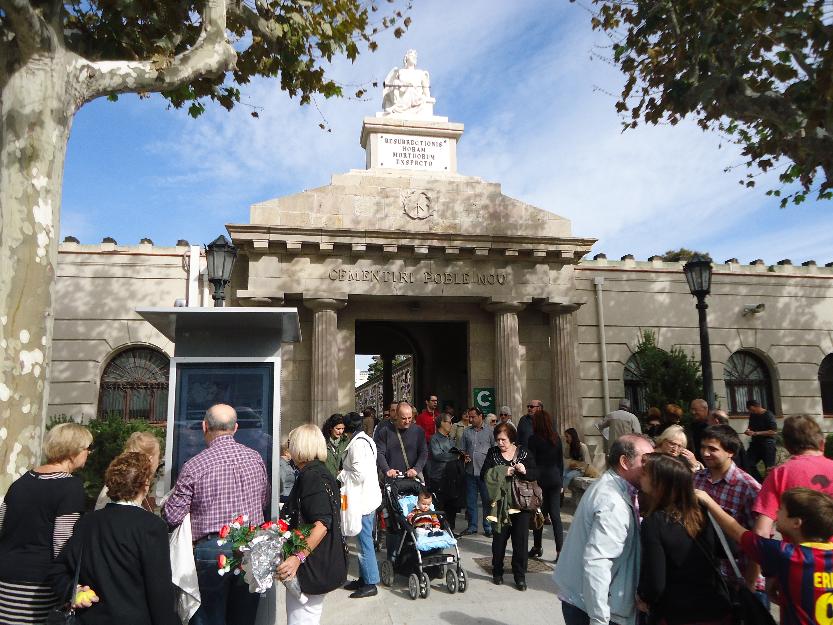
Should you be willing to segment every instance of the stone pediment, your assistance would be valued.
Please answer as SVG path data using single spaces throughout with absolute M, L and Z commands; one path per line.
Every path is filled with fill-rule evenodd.
M 256 204 L 251 207 L 251 223 L 247 225 L 229 225 L 228 230 L 238 246 L 260 248 L 272 247 L 299 250 L 304 244 L 331 249 L 335 246 L 350 245 L 353 250 L 397 248 L 400 253 L 411 247 L 418 254 L 432 248 L 461 249 L 472 249 L 479 254 L 500 252 L 507 255 L 525 255 L 556 258 L 565 263 L 575 263 L 591 249 L 594 239 L 572 237 L 570 220 L 502 194 L 500 184 L 486 182 L 479 178 L 456 175 L 439 176 L 417 172 L 374 170 L 353 170 L 333 177 L 330 185 Z

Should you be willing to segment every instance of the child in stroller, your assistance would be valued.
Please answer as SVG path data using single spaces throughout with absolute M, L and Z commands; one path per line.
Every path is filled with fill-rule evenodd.
M 391 546 L 388 559 L 382 561 L 380 569 L 382 583 L 387 586 L 393 585 L 395 572 L 409 577 L 408 590 L 412 599 L 419 597 L 426 598 L 430 592 L 430 580 L 445 577 L 446 587 L 450 593 L 463 592 L 467 589 L 467 577 L 461 565 L 457 543 L 442 513 L 433 510 L 431 493 L 425 489 L 424 483 L 416 478 L 403 478 L 398 476 L 393 478 L 386 478 L 384 486 L 385 503 L 389 512 L 387 529 Z M 419 509 L 420 494 L 424 509 Z M 444 552 L 453 549 L 453 553 Z

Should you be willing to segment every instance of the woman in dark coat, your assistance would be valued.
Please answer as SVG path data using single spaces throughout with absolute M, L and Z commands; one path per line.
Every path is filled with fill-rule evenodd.
M 85 516 L 77 523 L 75 531 L 56 562 L 53 574 L 53 587 L 60 598 L 68 596 L 79 560 L 80 566 L 79 585 L 95 592 L 96 598 L 81 602 L 75 616 L 82 625 L 180 625 L 175 610 L 175 592 L 172 579 L 167 528 L 165 521 L 141 507 L 152 480 L 152 462 L 145 453 L 127 452 L 114 459 L 105 473 L 105 482 L 111 502 L 101 509 Z
M 554 426 L 552 417 L 545 411 L 537 411 L 533 417 L 533 433 L 528 442 L 529 447 L 535 458 L 538 469 L 538 482 L 543 494 L 542 512 L 551 519 L 555 543 L 557 561 L 563 542 L 563 528 L 560 515 L 560 499 L 564 466 L 562 442 Z M 543 528 L 533 530 L 533 547 L 529 552 L 530 557 L 541 558 L 543 554 L 542 540 Z
M 285 582 L 297 577 L 301 591 L 307 596 L 307 602 L 303 604 L 289 591 L 286 596 L 287 625 L 306 625 L 320 622 L 326 593 L 341 587 L 347 580 L 347 550 L 341 527 L 339 487 L 324 463 L 327 458 L 327 447 L 322 432 L 313 424 L 304 424 L 289 433 L 289 452 L 299 469 L 298 475 L 281 514 L 288 522 L 290 531 L 302 525 L 313 525 L 307 541 L 307 548 L 285 559 L 277 569 L 275 576 Z
M 499 585 L 503 583 L 503 570 L 506 545 L 511 536 L 512 548 L 511 568 L 517 589 L 523 591 L 527 589 L 525 578 L 528 560 L 528 539 L 531 511 L 523 510 L 509 514 L 510 522 L 502 525 L 501 531 L 493 531 L 492 542 L 493 583 Z M 486 474 L 493 468 L 501 466 L 507 467 L 507 480 L 518 479 L 532 481 L 537 479 L 538 472 L 533 454 L 521 445 L 516 444 L 517 432 L 514 426 L 508 423 L 499 423 L 494 430 L 495 446 L 488 450 L 481 472 L 481 479 L 485 479 Z
M 643 475 L 639 484 L 646 500 L 645 516 L 640 527 L 642 553 L 638 589 L 639 598 L 649 607 L 649 623 L 661 625 L 728 625 L 730 621 L 730 604 L 715 564 L 718 551 L 716 534 L 694 492 L 692 473 L 688 464 L 680 458 L 652 452 L 643 456 Z

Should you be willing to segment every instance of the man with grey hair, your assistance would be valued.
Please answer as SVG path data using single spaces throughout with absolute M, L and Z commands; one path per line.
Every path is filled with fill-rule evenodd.
M 642 456 L 654 450 L 651 441 L 640 434 L 628 434 L 617 439 L 612 443 L 608 458 L 608 470 L 587 491 L 579 503 L 553 575 L 557 593 L 562 602 L 562 611 L 566 625 L 634 625 L 636 621 L 636 591 L 639 573 L 639 522 L 635 502 L 635 495 L 642 473 Z
M 630 412 L 631 406 L 629 399 L 624 398 L 619 401 L 618 409 L 610 413 L 601 421 L 596 425 L 600 432 L 608 427 L 608 435 L 605 441 L 606 452 L 610 450 L 612 443 L 627 434 L 641 434 L 642 432 L 640 423 L 636 416 Z
M 202 425 L 206 448 L 183 465 L 175 486 L 162 509 L 162 516 L 171 527 L 179 526 L 189 512 L 201 603 L 200 607 L 191 620 L 191 625 L 226 625 L 227 615 L 234 615 L 227 622 L 252 623 L 257 613 L 259 595 L 251 593 L 239 577 L 230 575 L 222 576 L 217 574 L 217 558 L 221 554 L 231 558 L 231 544 L 217 545 L 219 530 L 239 515 L 244 515 L 246 523 L 258 525 L 264 522 L 264 508 L 269 500 L 269 486 L 264 462 L 257 452 L 234 441 L 234 435 L 238 428 L 236 410 L 227 404 L 215 404 L 207 410 Z

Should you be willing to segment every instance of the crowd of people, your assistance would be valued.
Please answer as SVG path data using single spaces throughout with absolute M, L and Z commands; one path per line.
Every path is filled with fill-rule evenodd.
M 797 415 L 784 420 L 781 435 L 790 459 L 775 467 L 775 441 L 778 431 L 774 416 L 752 400 L 749 404 L 748 451 L 724 415 L 697 399 L 689 406 L 693 421 L 685 426 L 674 408 L 649 414 L 644 428 L 625 400 L 597 425 L 606 435 L 606 468 L 596 466 L 576 427 L 560 432 L 540 400 L 531 400 L 517 424 L 507 405 L 491 420 L 474 406 L 458 416 L 431 394 L 420 413 L 407 401 L 394 402 L 380 419 L 370 410 L 332 415 L 321 428 L 310 423 L 294 429 L 280 449 L 281 513 L 291 530 L 309 528 L 305 545 L 279 563 L 274 578 L 286 583 L 297 582 L 303 595 L 285 593 L 288 625 L 320 623 L 326 594 L 344 586 L 355 600 L 379 594 L 380 570 L 376 549 L 385 480 L 412 480 L 421 485 L 407 520 L 428 538 L 438 537 L 447 526 L 458 540 L 481 532 L 491 539 L 492 583 L 504 584 L 504 558 L 509 547 L 514 588 L 525 591 L 529 558 L 544 558 L 544 523 L 552 525 L 555 570 L 553 577 L 566 625 L 731 625 L 736 617 L 739 593 L 747 592 L 766 615 L 771 596 L 778 600 L 784 625 L 826 623 L 833 619 L 833 547 L 833 461 L 823 456 L 823 436 L 815 419 Z M 193 625 L 254 624 L 261 597 L 234 575 L 218 575 L 218 559 L 233 557 L 232 545 L 220 539 L 223 527 L 240 514 L 254 526 L 265 522 L 271 494 L 266 467 L 259 453 L 235 441 L 237 418 L 232 406 L 217 404 L 208 409 L 202 424 L 206 448 L 184 464 L 171 491 L 158 505 L 151 495 L 160 458 L 159 440 L 149 433 L 135 433 L 109 466 L 94 511 L 87 514 L 83 483 L 74 475 L 92 451 L 93 436 L 85 426 L 68 422 L 49 429 L 44 438 L 44 464 L 29 471 L 13 483 L 0 506 L 0 624 L 44 624 L 50 612 L 66 602 L 76 609 L 77 622 L 90 624 L 122 622 L 172 625 L 184 620 L 176 600 L 169 530 L 186 527 L 200 605 L 184 617 Z M 567 537 L 560 520 L 565 490 L 578 477 L 596 478 L 578 502 Z M 348 582 L 348 538 L 355 536 L 359 576 Z M 396 558 L 398 535 L 388 531 L 386 558 Z M 463 511 L 467 525 L 458 533 L 455 519 Z

